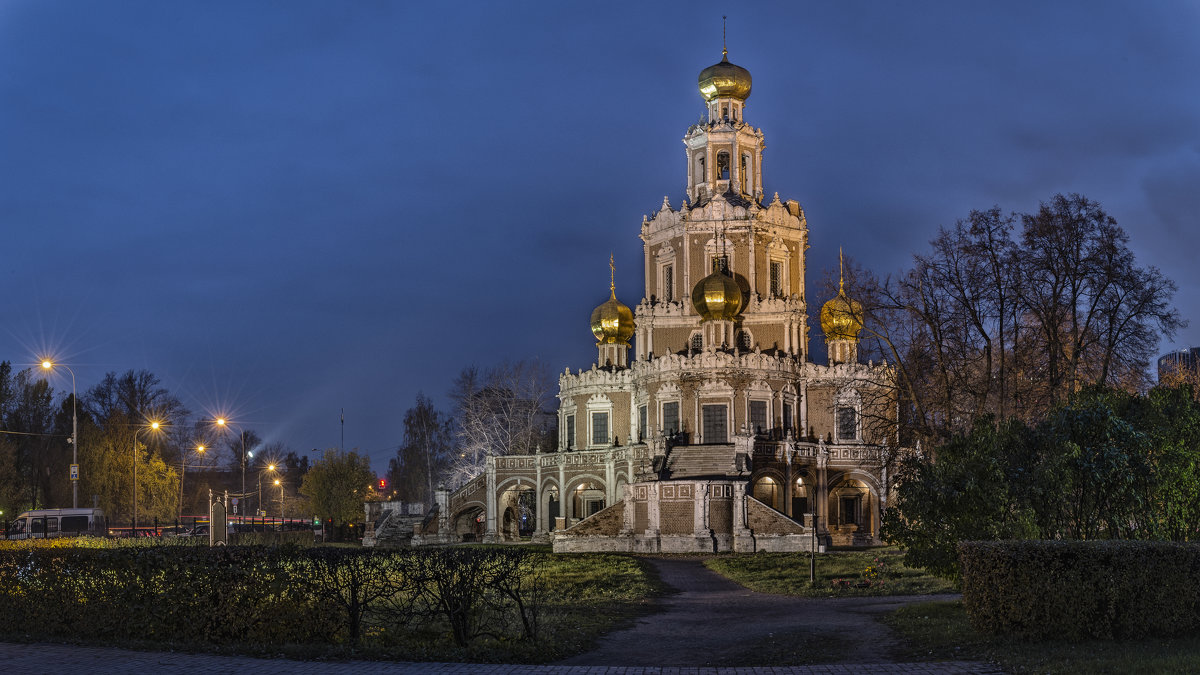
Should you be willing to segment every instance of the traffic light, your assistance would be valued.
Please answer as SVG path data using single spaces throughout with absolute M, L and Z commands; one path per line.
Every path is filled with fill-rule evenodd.
M 386 491 L 387 487 L 387 478 L 379 478 L 378 480 L 377 487 L 380 492 Z

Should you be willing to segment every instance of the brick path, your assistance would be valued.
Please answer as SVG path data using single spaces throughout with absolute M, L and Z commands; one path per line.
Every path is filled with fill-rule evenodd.
M 71 672 L 99 675 L 134 673 L 141 675 L 171 675 L 184 673 L 278 675 L 365 675 L 388 674 L 435 675 L 814 675 L 855 675 L 893 673 L 940 675 L 962 673 L 983 674 L 1000 672 L 986 664 L 963 662 L 896 664 L 858 664 L 798 667 L 717 668 L 673 667 L 549 666 L 438 663 L 342 662 L 311 662 L 166 652 L 142 652 L 129 650 L 50 644 L 18 644 L 0 643 L 0 671 L 6 675 L 54 675 Z

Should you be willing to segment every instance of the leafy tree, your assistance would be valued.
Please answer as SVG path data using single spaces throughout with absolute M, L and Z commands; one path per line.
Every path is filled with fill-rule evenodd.
M 177 515 L 179 487 L 178 461 L 180 436 L 162 431 L 154 432 L 142 431 L 150 421 L 158 421 L 169 429 L 185 426 L 189 411 L 151 372 L 130 370 L 119 376 L 111 371 L 81 399 L 81 408 L 91 421 L 84 430 L 81 419 L 81 448 L 87 448 L 86 460 L 81 455 L 81 494 L 95 494 L 110 518 L 132 519 L 134 462 L 137 463 L 138 503 L 138 522 L 142 523 L 157 518 L 167 520 Z
M 404 442 L 389 463 L 388 477 L 394 491 L 402 502 L 432 504 L 435 484 L 450 463 L 453 440 L 451 423 L 434 408 L 432 402 L 422 394 L 418 393 L 415 405 L 407 410 L 404 417 Z
M 1021 490 L 1027 479 L 1028 448 L 1032 445 L 1032 434 L 1022 423 L 1011 421 L 994 427 L 992 419 L 982 418 L 968 434 L 954 438 L 938 449 L 936 461 L 914 455 L 901 461 L 899 485 L 884 515 L 884 527 L 887 538 L 906 547 L 906 563 L 924 568 L 952 578 L 957 572 L 956 544 L 961 540 L 1023 538 L 1037 537 L 1036 517 Z
M 354 451 L 344 452 L 330 448 L 313 464 L 304 477 L 298 492 L 309 499 L 313 514 L 334 522 L 353 522 L 364 516 L 363 503 L 375 496 L 372 485 L 375 476 L 368 458 Z
M 1033 427 L 1015 419 L 997 424 L 982 417 L 969 434 L 957 435 L 937 449 L 935 459 L 913 456 L 902 462 L 898 485 L 884 518 L 885 536 L 907 548 L 906 561 L 950 577 L 957 573 L 956 543 L 965 539 L 1141 539 L 1200 540 L 1200 408 L 1190 388 L 1157 388 L 1144 395 L 1098 386 L 1081 391 Z

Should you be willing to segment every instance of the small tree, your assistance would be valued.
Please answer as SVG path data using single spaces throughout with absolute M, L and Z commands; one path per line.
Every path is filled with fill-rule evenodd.
M 407 410 L 404 419 L 404 442 L 389 463 L 388 477 L 393 488 L 401 500 L 414 503 L 432 504 L 435 483 L 448 465 L 451 457 L 453 439 L 450 421 L 438 412 L 427 397 L 418 392 L 415 406 Z
M 314 515 L 328 519 L 333 522 L 352 522 L 363 515 L 363 503 L 375 496 L 371 484 L 375 476 L 368 458 L 353 451 L 345 452 L 329 448 L 304 476 L 299 492 L 310 500 L 311 508 Z

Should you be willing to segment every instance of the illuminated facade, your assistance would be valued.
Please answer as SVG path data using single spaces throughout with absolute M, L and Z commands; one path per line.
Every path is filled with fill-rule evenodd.
M 880 515 L 886 500 L 886 461 L 895 433 L 895 400 L 887 393 L 888 367 L 857 362 L 862 307 L 840 290 L 819 312 L 828 352 L 828 366 L 814 363 L 809 352 L 808 296 L 805 281 L 809 228 L 800 203 L 763 193 L 764 134 L 743 119 L 752 83 L 750 73 L 725 59 L 700 74 L 699 85 L 708 115 L 684 134 L 687 201 L 675 207 L 666 200 L 640 224 L 644 255 L 643 299 L 632 309 L 617 301 L 615 274 L 608 300 L 594 310 L 590 326 L 597 341 L 597 362 L 588 370 L 563 373 L 559 379 L 559 452 L 490 458 L 485 474 L 440 500 L 440 518 L 418 535 L 418 541 L 453 541 L 468 536 L 501 541 L 531 530 L 535 540 L 552 540 L 556 550 L 699 551 L 805 550 L 815 544 L 860 545 L 879 543 Z

